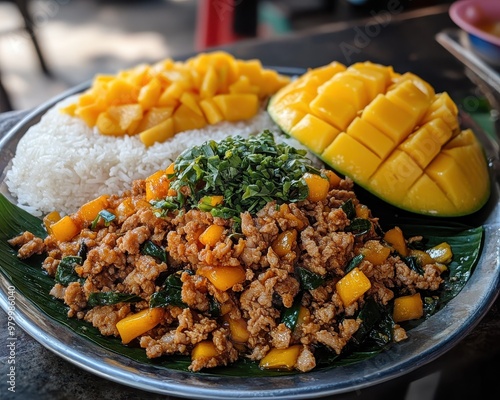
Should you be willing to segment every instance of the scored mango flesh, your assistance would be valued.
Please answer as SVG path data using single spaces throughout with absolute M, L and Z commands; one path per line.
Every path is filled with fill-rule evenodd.
M 63 112 L 82 119 L 91 127 L 96 127 L 101 134 L 113 136 L 138 135 L 146 146 L 165 141 L 177 133 L 194 129 L 200 129 L 209 124 L 215 124 L 222 121 L 237 121 L 250 119 L 258 113 L 261 105 L 267 98 L 289 82 L 290 78 L 279 74 L 274 70 L 264 68 L 258 60 L 240 60 L 223 51 L 202 53 L 183 62 L 176 62 L 169 58 L 152 65 L 143 64 L 130 69 L 121 71 L 115 75 L 96 75 L 90 88 L 78 97 L 77 101 L 63 108 Z
M 347 67 L 337 61 L 330 64 L 310 70 L 278 91 L 271 99 L 268 106 L 268 112 L 285 133 L 289 134 L 307 147 L 335 170 L 349 177 L 358 184 L 389 203 L 406 210 L 421 214 L 440 216 L 463 216 L 479 210 L 488 200 L 490 192 L 490 183 L 487 163 L 482 146 L 472 130 L 460 128 L 457 106 L 446 92 L 436 93 L 430 84 L 412 73 L 398 74 L 390 67 L 369 62 L 357 63 Z

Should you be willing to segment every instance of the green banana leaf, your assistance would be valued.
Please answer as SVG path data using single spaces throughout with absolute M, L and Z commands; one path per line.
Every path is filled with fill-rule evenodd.
M 17 290 L 31 302 L 36 309 L 58 323 L 90 341 L 110 351 L 115 352 L 141 363 L 145 363 L 161 368 L 188 371 L 189 357 L 171 356 L 152 360 L 147 358 L 143 348 L 124 346 L 118 338 L 104 337 L 89 323 L 73 318 L 67 318 L 67 307 L 62 303 L 48 294 L 54 283 L 53 278 L 49 277 L 41 267 L 42 257 L 33 257 L 27 260 L 18 260 L 16 250 L 9 245 L 7 240 L 27 230 L 41 237 L 46 235 L 41 220 L 9 202 L 4 196 L 0 196 L 0 271 Z M 430 246 L 446 241 L 451 245 L 455 260 L 449 265 L 450 274 L 440 294 L 437 310 L 445 306 L 447 302 L 457 295 L 464 286 L 472 273 L 479 257 L 482 245 L 483 235 L 483 227 L 426 225 L 424 220 L 412 221 L 406 226 L 400 219 L 397 224 L 402 228 L 406 235 L 424 235 Z M 271 376 L 287 374 L 294 372 L 279 372 L 259 369 L 258 363 L 242 360 L 228 367 L 222 367 L 203 373 L 209 375 L 244 376 Z M 346 356 L 333 359 L 327 368 L 359 362 L 373 356 L 384 349 L 357 351 Z

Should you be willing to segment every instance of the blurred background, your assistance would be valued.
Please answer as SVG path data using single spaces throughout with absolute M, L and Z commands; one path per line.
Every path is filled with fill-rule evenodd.
M 16 110 L 32 108 L 76 85 L 91 79 L 97 73 L 113 73 L 142 62 L 153 62 L 166 58 L 182 59 L 196 52 L 239 40 L 263 39 L 317 28 L 324 24 L 340 23 L 359 18 L 368 18 L 378 9 L 382 9 L 395 0 L 146 0 L 0 0 L 0 111 Z M 397 0 L 407 10 L 453 2 L 450 0 Z

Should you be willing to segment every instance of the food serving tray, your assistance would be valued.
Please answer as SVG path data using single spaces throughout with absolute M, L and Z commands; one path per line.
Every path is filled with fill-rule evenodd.
M 396 378 L 412 371 L 432 361 L 452 348 L 476 326 L 496 299 L 500 286 L 500 206 L 498 202 L 499 184 L 494 179 L 495 172 L 492 168 L 492 196 L 482 215 L 482 224 L 484 228 L 484 242 L 479 260 L 471 277 L 461 292 L 436 314 L 409 332 L 410 338 L 371 358 L 354 364 L 312 371 L 307 373 L 260 377 L 221 376 L 209 372 L 195 373 L 161 369 L 149 364 L 143 364 L 104 348 L 80 335 L 46 315 L 20 291 L 16 291 L 15 310 L 11 311 L 17 324 L 42 345 L 62 358 L 83 369 L 106 379 L 146 391 L 195 399 L 229 398 L 248 399 L 299 399 L 337 394 L 364 388 Z M 28 129 L 39 121 L 43 114 L 58 102 L 87 88 L 91 82 L 87 82 L 36 108 L 0 140 L 0 192 L 10 198 L 4 181 L 6 171 L 13 156 L 18 142 Z M 4 274 L 0 274 L 0 306 L 7 312 L 9 308 L 8 291 L 12 284 Z M 497 149 L 484 134 L 479 135 L 491 157 L 495 158 Z M 293 74 L 303 72 L 292 68 L 280 72 Z M 472 119 L 464 118 L 465 125 L 473 124 Z M 476 132 L 481 128 L 474 126 Z

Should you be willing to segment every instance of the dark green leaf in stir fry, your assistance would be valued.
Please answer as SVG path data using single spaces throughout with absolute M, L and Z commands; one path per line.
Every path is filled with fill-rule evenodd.
M 109 226 L 112 221 L 116 219 L 116 216 L 112 213 L 106 210 L 101 210 L 98 214 L 94 220 L 91 225 L 91 229 L 95 229 L 100 221 L 103 220 L 105 225 L 105 226 Z
M 362 322 L 359 328 L 353 337 L 353 342 L 358 345 L 362 344 L 379 321 L 382 317 L 382 313 L 378 305 L 373 299 L 369 299 L 360 311 L 358 317 Z
M 356 267 L 361 263 L 365 256 L 363 254 L 359 254 L 357 255 L 351 259 L 344 272 L 345 272 L 345 274 L 349 273 L 350 271 Z
M 65 256 L 60 262 L 56 270 L 55 279 L 56 282 L 66 286 L 73 282 L 79 282 L 82 284 L 84 283 L 85 279 L 79 276 L 75 271 L 75 267 L 82 264 L 82 257 L 76 256 Z
M 299 295 L 294 299 L 294 301 L 291 308 L 286 308 L 282 311 L 281 318 L 281 322 L 292 331 L 294 330 L 297 324 L 299 316 L 302 297 L 303 296 Z
M 158 292 L 153 293 L 150 299 L 150 307 L 162 307 L 170 305 L 186 308 L 187 306 L 182 300 L 182 285 L 181 276 L 178 274 L 170 274 L 167 278 L 162 289 Z
M 316 289 L 324 283 L 324 279 L 319 275 L 304 268 L 298 266 L 297 271 L 302 289 L 311 290 Z
M 107 305 L 111 305 L 123 302 L 127 302 L 131 303 L 138 302 L 144 300 L 140 297 L 132 294 L 123 293 L 119 292 L 95 292 L 90 294 L 87 303 L 87 305 L 91 307 Z
M 403 259 L 410 269 L 416 272 L 420 275 L 424 275 L 424 271 L 420 264 L 419 263 L 417 258 L 412 256 L 408 256 L 410 257 L 404 257 Z
M 357 236 L 362 235 L 366 233 L 370 230 L 372 226 L 371 222 L 367 219 L 361 218 L 354 218 L 351 223 L 347 228 L 346 226 L 346 231 L 350 231 L 351 232 L 355 235 Z
M 346 215 L 348 219 L 352 220 L 356 215 L 356 213 L 354 205 L 352 201 L 352 199 L 348 199 L 341 207 L 341 208 L 344 212 Z
M 167 262 L 167 254 L 165 250 L 160 246 L 156 244 L 150 240 L 146 240 L 141 247 L 141 254 L 150 256 L 158 259 L 163 262 Z

